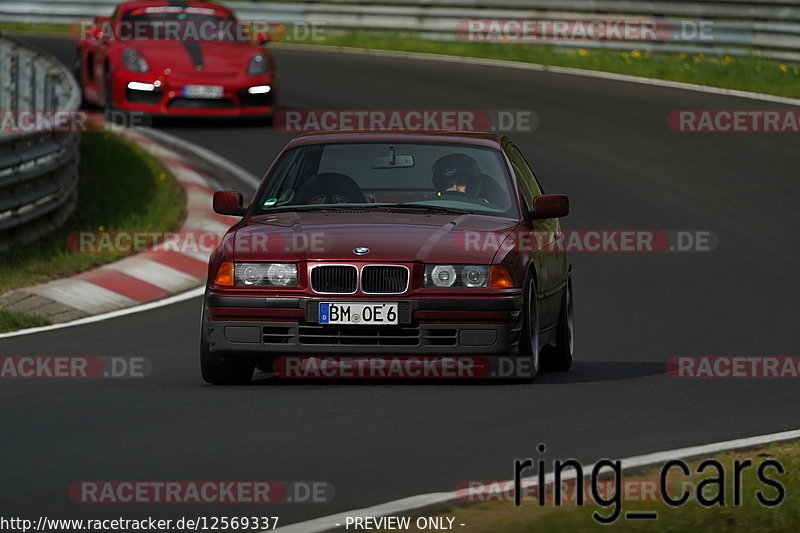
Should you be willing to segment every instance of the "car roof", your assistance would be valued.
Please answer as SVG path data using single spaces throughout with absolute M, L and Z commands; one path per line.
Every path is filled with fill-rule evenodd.
M 508 136 L 490 133 L 459 131 L 422 131 L 412 132 L 390 131 L 360 130 L 334 130 L 330 131 L 303 133 L 294 138 L 288 145 L 295 146 L 313 144 L 357 142 L 417 142 L 469 144 L 494 148 L 501 148 L 509 141 Z

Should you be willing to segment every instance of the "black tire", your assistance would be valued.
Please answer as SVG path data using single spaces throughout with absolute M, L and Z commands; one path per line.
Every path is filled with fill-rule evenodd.
M 571 275 L 567 281 L 562 300 L 561 310 L 557 326 L 556 339 L 556 347 L 549 346 L 545 353 L 542 362 L 544 369 L 551 371 L 565 371 L 569 370 L 573 361 L 574 343 L 574 306 Z
M 520 335 L 518 349 L 519 355 L 523 358 L 529 358 L 529 363 L 527 371 L 518 376 L 521 381 L 528 383 L 532 382 L 538 374 L 540 366 L 539 343 L 539 321 L 538 304 L 536 288 L 536 284 L 533 276 L 529 274 L 526 280 L 525 285 L 523 316 L 523 325 Z
M 223 385 L 238 384 L 246 384 L 251 381 L 255 367 L 255 363 L 225 361 L 219 352 L 210 352 L 207 337 L 207 328 L 205 312 L 203 312 L 201 328 L 200 353 L 200 359 L 201 373 L 203 378 L 207 383 Z
M 87 104 L 84 91 L 82 75 L 82 61 L 81 56 L 80 49 L 76 49 L 75 58 L 73 66 L 73 74 L 76 80 L 80 93 L 80 109 L 85 109 Z

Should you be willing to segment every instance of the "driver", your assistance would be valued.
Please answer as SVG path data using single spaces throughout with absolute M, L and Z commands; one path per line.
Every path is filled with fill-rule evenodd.
M 477 162 L 471 157 L 462 153 L 452 153 L 439 158 L 433 165 L 433 184 L 438 196 L 452 192 L 464 194 L 472 198 L 478 198 L 480 191 L 481 172 Z

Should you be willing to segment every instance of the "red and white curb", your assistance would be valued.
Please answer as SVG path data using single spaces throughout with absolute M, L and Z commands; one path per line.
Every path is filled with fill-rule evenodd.
M 197 287 L 206 281 L 208 253 L 193 251 L 178 251 L 157 246 L 150 250 L 70 277 L 16 290 L 0 296 L 0 304 L 5 309 L 41 315 L 56 323 L 66 322 L 88 316 L 131 307 L 156 300 Z M 132 130 L 112 128 L 157 158 L 184 188 L 186 195 L 186 219 L 178 232 L 210 232 L 216 234 L 224 233 L 238 218 L 215 214 L 212 209 L 213 191 L 222 187 L 210 174 L 164 142 Z M 214 167 L 215 161 L 207 161 L 208 165 Z M 256 179 L 249 176 L 248 180 L 251 184 Z M 163 135 L 152 136 L 164 139 Z

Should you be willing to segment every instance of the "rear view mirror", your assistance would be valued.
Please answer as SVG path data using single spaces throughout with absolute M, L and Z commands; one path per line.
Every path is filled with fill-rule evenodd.
M 243 199 L 241 192 L 229 191 L 218 191 L 214 193 L 213 200 L 213 210 L 219 214 L 237 216 L 243 216 L 246 210 L 242 207 Z
M 407 168 L 414 167 L 415 163 L 413 157 L 410 155 L 402 155 L 396 154 L 396 151 L 394 147 L 390 147 L 388 155 L 375 157 L 372 162 L 371 169 Z
M 534 198 L 534 207 L 529 213 L 530 219 L 540 219 L 559 218 L 567 216 L 569 212 L 569 200 L 567 195 L 561 194 L 554 194 L 552 195 L 540 195 Z

